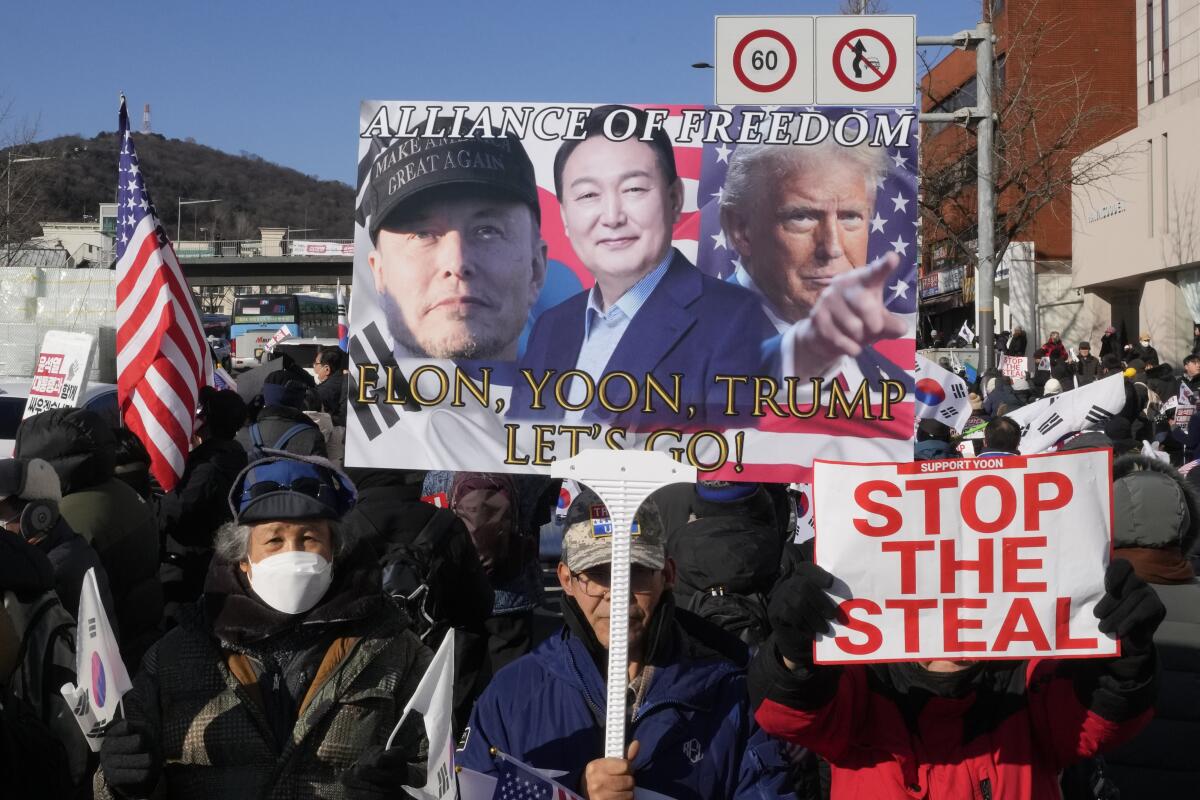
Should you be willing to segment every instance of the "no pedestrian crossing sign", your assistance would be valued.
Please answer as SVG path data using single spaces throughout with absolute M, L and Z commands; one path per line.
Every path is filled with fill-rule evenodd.
M 720 105 L 903 105 L 915 103 L 915 17 L 911 16 L 777 16 L 773 17 L 717 16 L 715 22 L 715 51 L 716 63 L 715 102 Z

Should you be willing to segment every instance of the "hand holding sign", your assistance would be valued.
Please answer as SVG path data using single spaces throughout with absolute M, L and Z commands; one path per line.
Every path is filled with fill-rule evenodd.
M 1099 630 L 1116 636 L 1124 642 L 1138 649 L 1143 649 L 1149 645 L 1155 631 L 1166 615 L 1166 609 L 1156 593 L 1145 581 L 1135 574 L 1131 563 L 1123 558 L 1110 564 L 1105 575 L 1105 596 L 1096 606 L 1094 613 L 1099 620 Z
M 838 275 L 821 293 L 809 317 L 796 324 L 789 334 L 795 337 L 794 374 L 803 377 L 823 375 L 841 356 L 858 357 L 865 347 L 879 340 L 906 336 L 908 329 L 907 321 L 887 309 L 884 298 L 884 286 L 899 264 L 899 256 L 893 251 L 869 265 Z
M 797 664 L 811 664 L 812 645 L 816 636 L 830 633 L 830 622 L 837 616 L 837 607 L 827 593 L 834 583 L 834 577 L 814 563 L 801 563 L 792 575 L 781 582 L 772 593 L 768 613 L 777 647 L 790 669 Z

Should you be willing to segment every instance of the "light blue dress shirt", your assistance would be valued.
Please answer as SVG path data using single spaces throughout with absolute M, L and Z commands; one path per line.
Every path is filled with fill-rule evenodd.
M 666 274 L 676 252 L 671 248 L 657 267 L 637 282 L 605 311 L 601 310 L 600 292 L 599 285 L 595 284 L 590 291 L 585 315 L 583 340 L 575 368 L 592 376 L 598 382 L 611 357 L 636 314 Z M 585 382 L 578 378 L 573 378 L 568 394 L 568 400 L 573 405 L 583 402 L 588 394 Z M 568 421 L 579 421 L 584 411 L 567 411 L 564 419 Z

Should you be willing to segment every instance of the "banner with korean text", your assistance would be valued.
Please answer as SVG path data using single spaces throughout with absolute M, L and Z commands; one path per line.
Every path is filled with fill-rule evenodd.
M 1111 450 L 1095 450 L 1045 455 L 914 462 L 907 464 L 843 464 L 818 461 L 815 468 L 816 561 L 836 577 L 831 593 L 841 609 L 832 635 L 820 637 L 814 646 L 817 663 L 1026 658 L 1112 655 L 1118 652 L 1117 640 L 1099 632 L 1093 609 L 1104 593 L 1104 574 L 1109 558 L 1112 524 Z
M 53 408 L 76 407 L 81 401 L 87 385 L 94 353 L 94 337 L 87 333 L 53 330 L 46 333 L 35 367 L 33 378 L 23 416 L 27 418 Z

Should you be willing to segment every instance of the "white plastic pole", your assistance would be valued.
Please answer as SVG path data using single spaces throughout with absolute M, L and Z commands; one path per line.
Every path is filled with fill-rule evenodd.
M 624 758 L 626 754 L 626 695 L 628 687 L 628 619 L 630 599 L 629 583 L 631 538 L 630 530 L 636 510 L 648 496 L 662 486 L 682 482 L 696 482 L 696 468 L 672 460 L 665 452 L 587 450 L 568 460 L 556 461 L 551 467 L 551 476 L 576 480 L 596 492 L 608 510 L 613 527 L 612 549 L 605 747 L 605 758 Z

